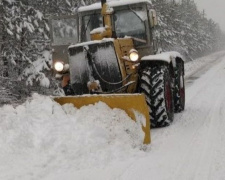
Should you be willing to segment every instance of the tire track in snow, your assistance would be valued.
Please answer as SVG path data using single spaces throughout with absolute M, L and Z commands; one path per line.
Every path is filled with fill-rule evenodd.
M 224 169 L 225 161 L 225 145 L 224 147 L 225 141 L 225 132 L 224 134 L 225 126 L 225 98 L 224 98 L 220 101 L 222 102 L 219 111 L 219 116 L 221 117 L 219 120 L 220 127 L 219 125 L 218 128 L 218 135 L 217 139 L 214 140 L 218 142 L 217 143 L 215 147 L 214 157 L 213 164 L 210 176 L 211 178 L 209 179 L 216 179 L 221 180 L 225 179 L 225 172 L 224 174 L 225 168 Z M 224 87 L 223 92 L 225 89 Z M 224 70 L 225 72 L 225 69 Z
M 223 82 L 223 80 L 221 81 L 213 83 L 215 85 L 214 90 L 212 94 L 216 92 L 215 104 L 212 100 L 213 103 L 212 108 L 212 113 L 210 113 L 210 114 L 207 125 L 210 127 L 205 127 L 205 132 L 208 136 L 205 137 L 204 148 L 204 153 L 201 154 L 201 157 L 199 166 L 197 170 L 197 173 L 195 177 L 196 180 L 200 179 L 215 179 L 214 177 L 214 173 L 212 169 L 213 169 L 216 163 L 214 159 L 216 159 L 218 155 L 216 152 L 222 147 L 218 140 L 220 139 L 221 135 L 223 135 L 224 129 L 225 127 L 223 121 L 224 121 L 224 117 L 222 112 L 224 112 L 225 110 L 224 102 L 225 98 L 224 94 L 225 90 L 225 86 Z M 220 68 L 217 72 L 217 77 L 214 78 L 219 79 L 221 79 L 219 78 L 225 79 L 225 70 Z M 224 67 L 225 66 L 224 62 L 221 63 L 222 67 Z
M 213 176 L 214 175 L 213 170 L 212 170 L 215 164 L 214 162 L 214 158 L 218 157 L 217 156 L 216 152 L 219 147 L 220 149 L 221 145 L 218 146 L 218 144 L 217 140 L 219 139 L 221 130 L 220 127 L 221 123 L 220 123 L 223 118 L 224 117 L 220 116 L 219 112 L 221 104 L 221 100 L 219 96 L 216 103 L 213 109 L 213 112 L 209 118 L 209 127 L 205 127 L 205 132 L 203 133 L 207 134 L 207 135 L 204 140 L 205 140 L 203 148 L 204 152 L 204 153 L 201 154 L 200 159 L 199 165 L 197 169 L 196 168 L 195 180 L 204 179 L 214 179 Z M 224 93 L 220 93 L 221 96 Z
M 211 109 L 207 112 L 205 110 L 205 118 L 201 118 L 201 122 L 200 127 L 197 128 L 197 134 L 193 134 L 193 141 L 191 144 L 191 148 L 186 152 L 186 156 L 183 159 L 183 165 L 178 168 L 176 175 L 173 179 L 197 179 L 195 180 L 204 179 L 211 179 L 212 174 L 213 160 L 215 156 L 215 152 L 218 147 L 216 139 L 218 139 L 220 131 L 218 131 L 220 123 L 224 116 L 219 113 L 225 109 L 221 110 L 222 104 L 221 97 L 224 98 L 224 85 L 221 90 L 220 85 L 215 85 L 214 81 L 209 81 L 204 83 L 202 87 L 198 90 L 205 88 L 207 101 L 202 103 L 206 103 L 206 106 L 199 104 L 201 109 L 201 107 L 206 108 L 211 102 Z M 218 65 L 216 65 L 216 69 L 214 71 L 218 74 L 211 73 L 210 80 L 217 79 L 224 77 L 225 79 L 224 72 L 220 73 L 221 71 L 221 65 L 225 65 L 224 60 Z M 198 96 L 194 96 L 190 99 L 198 98 Z M 217 97 L 214 98 L 214 93 L 216 92 Z M 224 83 L 220 81 L 216 84 Z M 201 97 L 198 101 L 202 99 Z
M 214 157 L 215 141 L 216 140 L 218 136 L 218 132 L 216 132 L 218 128 L 218 124 L 214 122 L 218 119 L 217 113 L 218 115 L 218 109 L 221 104 L 220 105 L 220 100 L 221 99 L 217 98 L 217 103 L 209 113 L 207 114 L 207 118 L 203 118 L 204 120 L 200 128 L 197 129 L 197 133 L 194 134 L 190 147 L 187 152 L 182 164 L 177 172 L 179 172 L 177 177 L 173 178 L 176 179 L 185 179 L 182 177 L 188 177 L 187 179 L 199 180 L 200 179 L 208 179 L 209 176 L 211 171 L 212 163 L 212 157 Z

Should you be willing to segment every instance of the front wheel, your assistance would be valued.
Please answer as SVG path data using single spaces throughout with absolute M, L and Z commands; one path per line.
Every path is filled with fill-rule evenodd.
M 151 123 L 151 127 L 162 127 L 169 126 L 173 120 L 174 116 L 174 112 L 173 93 L 171 85 L 172 83 L 171 72 L 170 74 L 169 66 L 167 65 L 156 64 L 156 65 L 147 66 L 141 70 L 140 77 L 139 91 L 145 94 L 146 100 L 149 107 L 150 119 Z

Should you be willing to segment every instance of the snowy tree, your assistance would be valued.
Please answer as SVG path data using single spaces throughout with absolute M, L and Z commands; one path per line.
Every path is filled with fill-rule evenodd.
M 3 44 L 1 50 L 3 57 L 1 61 L 1 76 L 5 83 L 0 83 L 4 85 L 4 89 L 7 89 L 8 94 L 15 95 L 20 98 L 28 96 L 32 90 L 42 91 L 44 89 L 39 86 L 49 87 L 51 81 L 54 87 L 54 80 L 51 75 L 51 71 L 44 71 L 47 70 L 51 70 L 51 51 L 49 37 L 49 27 L 47 22 L 47 18 L 49 15 L 72 14 L 76 13 L 76 8 L 96 1 L 94 0 L 39 0 L 35 1 L 31 0 L 1 0 L 3 7 L 1 13 L 3 17 L 0 22 L 3 26 L 2 34 Z
M 179 2 L 174 0 L 170 1 L 164 0 L 152 0 L 153 3 L 158 13 L 159 19 L 159 26 L 157 30 L 160 40 L 162 48 L 166 51 L 169 50 L 175 50 L 187 55 L 190 59 L 195 57 L 204 55 L 206 53 L 214 51 L 219 47 L 218 44 L 221 44 L 221 37 L 223 35 L 218 29 L 218 25 L 211 20 L 209 20 L 205 17 L 204 13 L 198 11 L 197 7 L 194 1 L 188 0 L 183 0 Z
M 29 94 L 28 89 L 25 85 L 33 85 L 34 82 L 45 87 L 49 87 L 48 80 L 42 70 L 50 70 L 51 58 L 46 53 L 49 49 L 48 37 L 47 33 L 49 29 L 47 22 L 44 18 L 42 13 L 31 6 L 23 4 L 21 1 L 17 1 L 3 0 L 3 42 L 2 49 L 4 69 L 4 77 L 13 84 L 14 88 L 13 87 L 14 94 L 19 94 L 18 96 L 24 95 L 26 96 Z M 12 88 L 6 87 L 10 89 Z
M 97 1 L 95 0 L 46 0 L 37 0 L 35 1 L 31 0 L 27 0 L 29 4 L 35 7 L 41 11 L 44 15 L 52 15 L 57 14 L 55 15 L 64 14 L 72 14 L 76 13 L 76 10 L 78 7 L 88 5 L 93 3 Z

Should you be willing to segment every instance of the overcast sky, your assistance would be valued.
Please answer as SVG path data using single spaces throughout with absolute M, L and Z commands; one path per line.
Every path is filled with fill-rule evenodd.
M 225 31 L 225 0 L 193 0 L 195 1 L 197 5 L 199 10 L 201 10 L 205 9 L 205 10 L 207 17 L 212 19 L 219 24 L 222 30 Z

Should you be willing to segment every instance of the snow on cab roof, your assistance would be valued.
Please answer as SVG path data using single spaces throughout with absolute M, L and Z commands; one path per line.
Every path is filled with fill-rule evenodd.
M 119 6 L 133 4 L 147 2 L 147 3 L 152 4 L 150 0 L 107 0 L 107 2 L 110 7 L 114 7 Z M 80 7 L 78 10 L 78 12 L 90 11 L 93 10 L 101 9 L 101 3 L 99 2 L 97 3 L 95 3 L 91 5 L 87 6 Z

